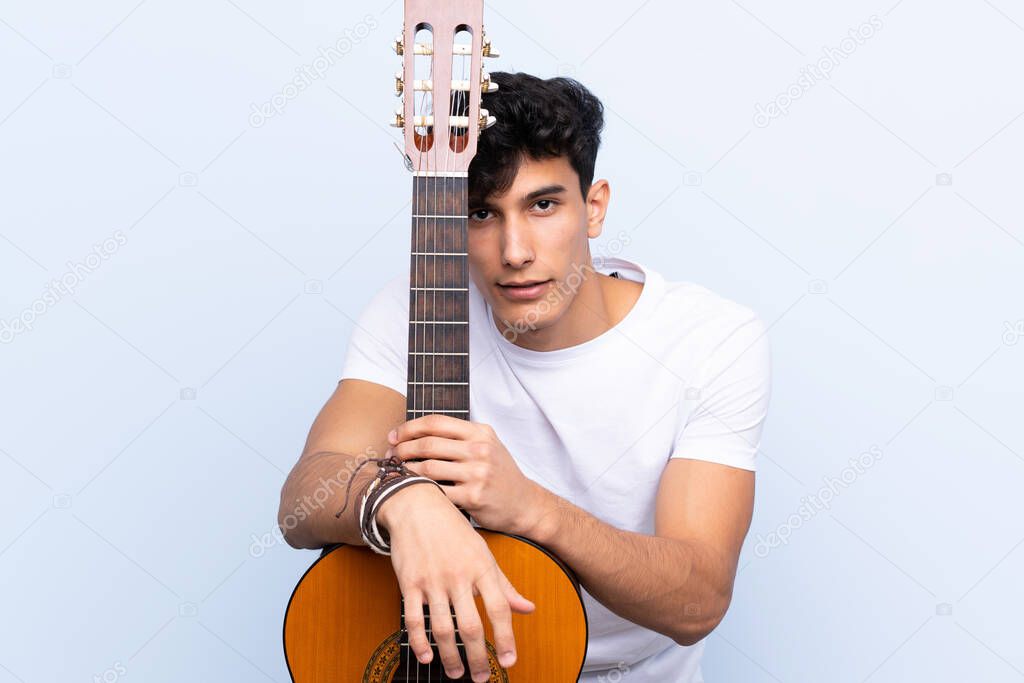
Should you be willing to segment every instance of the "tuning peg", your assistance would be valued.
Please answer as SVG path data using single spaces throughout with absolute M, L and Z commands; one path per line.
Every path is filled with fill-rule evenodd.
M 497 83 L 491 81 L 490 74 L 482 69 L 481 72 L 481 93 L 489 93 L 498 91 L 499 87 Z
M 496 58 L 500 56 L 499 51 L 494 47 L 492 45 L 489 39 L 485 35 L 482 39 L 482 46 L 481 53 L 483 57 Z
M 403 111 L 401 107 L 395 109 L 393 120 L 388 124 L 393 127 L 397 127 L 400 128 L 404 127 L 404 116 Z
M 489 115 L 488 110 L 480 108 L 480 115 L 479 126 L 480 130 L 484 130 L 494 125 L 497 121 L 496 117 Z
M 396 90 L 395 95 L 398 96 L 402 94 L 404 89 L 404 85 L 403 74 L 401 71 L 395 71 L 395 88 Z
M 397 55 L 404 55 L 404 39 L 402 35 L 397 36 L 392 45 L 393 48 Z

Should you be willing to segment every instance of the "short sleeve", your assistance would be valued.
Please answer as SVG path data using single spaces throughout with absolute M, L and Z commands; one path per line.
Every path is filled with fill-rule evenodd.
M 756 470 L 755 454 L 758 450 L 770 400 L 771 386 L 771 355 L 766 326 L 758 316 L 748 309 L 742 309 L 747 315 L 729 317 L 736 321 L 720 325 L 716 336 L 720 341 L 715 342 L 700 367 L 695 382 L 685 389 L 680 404 L 690 409 L 682 412 L 684 425 L 677 431 L 670 457 L 703 460 L 749 470 Z
M 350 337 L 340 379 L 352 378 L 369 381 L 391 388 L 404 396 L 407 390 L 408 336 L 408 275 L 400 275 L 387 282 L 367 303 L 356 322 Z

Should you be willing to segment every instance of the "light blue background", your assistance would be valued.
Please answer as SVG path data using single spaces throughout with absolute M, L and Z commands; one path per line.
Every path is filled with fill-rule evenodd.
M 335 386 L 353 321 L 376 288 L 407 266 L 410 179 L 392 145 L 393 72 L 401 67 L 389 44 L 402 25 L 402 3 L 129 0 L 125 2 L 0 3 L 0 321 L 35 315 L 32 330 L 8 335 L 0 346 L 0 587 L 0 681 L 287 681 L 279 626 L 292 586 L 316 553 L 295 551 L 272 539 L 280 484 L 300 451 L 314 415 Z M 636 2 L 609 4 L 493 1 L 486 6 L 486 28 L 503 55 L 488 68 L 577 76 L 607 104 L 607 128 L 597 170 L 614 188 L 605 232 L 631 236 L 625 253 L 674 279 L 695 281 L 753 308 L 770 324 L 775 387 L 758 473 L 757 508 L 729 616 L 707 641 L 707 681 L 1016 681 L 1024 679 L 1022 627 L 1024 432 L 1021 428 L 1024 340 L 1024 209 L 1022 203 L 1024 8 L 1008 0 L 874 3 Z M 326 74 L 256 127 L 250 116 L 347 31 L 357 38 Z M 883 456 L 844 487 L 830 508 L 796 521 L 802 501 L 875 445 Z M 800 85 L 801 73 L 874 15 L 880 29 L 835 61 L 830 79 Z M 71 269 L 118 230 L 126 242 L 88 271 Z M 795 85 L 788 114 L 755 123 L 754 113 Z M 76 293 L 41 302 L 47 283 L 72 273 Z M 783 527 L 790 533 L 785 544 L 757 546 Z

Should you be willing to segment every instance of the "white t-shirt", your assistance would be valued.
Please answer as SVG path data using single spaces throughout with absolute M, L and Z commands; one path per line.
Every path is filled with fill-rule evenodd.
M 771 360 L 765 326 L 756 312 L 690 282 L 666 282 L 658 272 L 622 258 L 603 258 L 594 270 L 645 283 L 638 299 L 620 323 L 587 342 L 554 351 L 536 351 L 516 346 L 495 326 L 489 306 L 470 278 L 470 420 L 491 425 L 525 475 L 616 528 L 653 535 L 655 498 L 660 477 L 670 457 L 694 458 L 753 471 L 769 400 Z M 582 589 L 590 636 L 582 681 L 589 683 L 627 679 L 632 683 L 701 683 L 700 660 L 704 641 L 688 647 L 617 616 Z M 365 307 L 352 334 L 341 376 L 387 385 L 405 396 L 407 375 L 409 274 L 391 279 Z

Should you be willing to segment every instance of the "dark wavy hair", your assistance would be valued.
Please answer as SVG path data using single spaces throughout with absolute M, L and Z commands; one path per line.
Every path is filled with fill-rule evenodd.
M 493 194 L 502 194 L 509 189 L 525 156 L 538 160 L 565 156 L 578 175 L 581 193 L 585 199 L 593 181 L 595 162 L 604 123 L 603 104 L 586 87 L 572 78 L 560 77 L 542 79 L 527 73 L 499 72 L 490 73 L 491 80 L 500 87 L 497 92 L 483 94 L 481 107 L 497 118 L 496 123 L 479 134 L 476 154 L 470 164 L 468 174 L 468 195 L 471 204 L 481 202 Z

